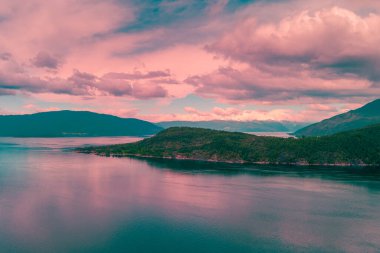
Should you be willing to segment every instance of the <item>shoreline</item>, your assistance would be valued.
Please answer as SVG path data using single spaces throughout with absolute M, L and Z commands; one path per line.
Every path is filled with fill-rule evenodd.
M 113 157 L 118 158 L 129 157 L 153 159 L 173 160 L 182 161 L 195 161 L 215 163 L 233 164 L 240 165 L 264 165 L 283 166 L 288 165 L 286 166 L 309 167 L 319 166 L 330 167 L 346 167 L 369 168 L 373 168 L 380 167 L 380 164 L 364 164 L 344 163 L 324 164 L 301 162 L 290 163 L 272 162 L 265 161 L 251 162 L 242 160 L 240 161 L 235 161 L 208 159 L 203 159 L 191 158 L 180 156 L 174 156 L 176 157 L 168 156 L 163 157 L 147 155 L 131 154 L 119 154 L 113 153 L 105 154 L 107 153 L 89 152 L 84 152 L 79 150 L 75 150 L 76 153 L 89 154 L 105 157 Z

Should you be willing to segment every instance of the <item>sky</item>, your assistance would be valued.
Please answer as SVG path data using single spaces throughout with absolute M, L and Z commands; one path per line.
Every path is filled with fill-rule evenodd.
M 317 121 L 358 107 L 380 97 L 380 1 L 365 0 L 201 0 L 32 0 L 1 0 L 0 8 L 0 114 L 25 114 L 55 110 L 86 110 L 126 117 L 133 117 L 155 122 L 174 120 L 283 120 L 305 122 Z

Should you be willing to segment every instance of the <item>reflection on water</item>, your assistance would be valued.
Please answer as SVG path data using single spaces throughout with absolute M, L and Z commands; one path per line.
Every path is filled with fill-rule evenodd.
M 310 178 L 328 180 L 330 180 L 344 184 L 366 186 L 372 190 L 380 190 L 380 168 L 376 167 L 371 167 L 367 168 L 363 167 L 331 167 L 309 166 L 302 167 L 298 166 L 287 166 L 283 165 L 279 166 L 267 165 L 248 165 L 221 163 L 217 163 L 197 161 L 170 160 L 166 159 L 156 159 L 134 158 L 140 160 L 145 161 L 150 165 L 156 168 L 166 169 L 170 169 L 179 173 L 206 174 L 222 174 L 225 176 L 242 175 L 242 174 L 265 177 L 266 176 L 278 176 Z
M 14 138 L 0 137 L 0 148 L 17 148 L 50 149 L 60 149 L 78 147 L 88 146 L 93 145 L 91 146 L 103 145 L 108 144 L 108 145 L 124 143 L 133 142 L 143 139 L 138 137 L 99 137 L 77 138 Z
M 110 158 L 67 152 L 57 152 L 56 148 L 87 144 L 104 143 L 108 140 L 69 139 L 41 139 L 37 141 L 30 139 L 0 139 L 0 211 L 0 252 L 380 252 L 380 173 L 376 170 L 317 168 L 246 166 L 194 162 L 121 158 Z M 112 143 L 119 142 L 113 138 Z M 133 141 L 124 139 L 119 141 Z

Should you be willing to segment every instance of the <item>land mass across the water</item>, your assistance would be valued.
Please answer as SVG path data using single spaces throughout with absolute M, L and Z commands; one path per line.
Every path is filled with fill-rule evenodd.
M 217 162 L 240 163 L 269 164 L 296 165 L 359 166 L 380 166 L 380 125 L 374 125 L 362 129 L 354 130 L 323 137 L 287 138 L 282 138 L 252 135 L 243 133 L 184 127 L 175 127 L 167 129 L 152 137 L 134 143 L 106 146 L 79 148 L 75 151 L 83 153 L 90 153 L 105 156 L 115 156 L 119 157 L 130 156 L 159 158 L 196 160 Z
M 294 132 L 311 124 L 310 122 L 302 122 L 280 121 L 275 121 L 271 120 L 263 121 L 256 120 L 250 121 L 244 121 L 222 120 L 212 120 L 208 121 L 172 121 L 160 122 L 156 124 L 166 129 L 172 127 L 187 127 L 202 128 L 235 132 L 284 132 L 290 133 Z
M 341 114 L 335 116 L 324 120 L 320 122 L 310 125 L 296 131 L 294 135 L 301 137 L 302 136 L 324 136 L 346 131 L 357 129 L 376 124 L 380 124 L 380 99 L 377 99 L 357 109 Z
M 163 128 L 149 122 L 133 118 L 122 118 L 111 115 L 101 114 L 85 111 L 71 111 L 65 110 L 63 111 L 55 111 L 32 114 L 24 115 L 0 115 L 0 137 L 87 137 L 110 136 L 146 136 L 155 134 L 163 129 Z

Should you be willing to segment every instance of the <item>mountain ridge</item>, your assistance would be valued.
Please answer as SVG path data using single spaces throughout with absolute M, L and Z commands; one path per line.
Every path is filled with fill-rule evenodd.
M 380 99 L 377 99 L 357 109 L 346 112 L 321 121 L 310 125 L 296 131 L 295 131 L 294 135 L 299 137 L 306 136 L 320 136 L 329 135 L 345 131 L 357 129 L 375 124 L 380 124 Z
M 78 111 L 64 110 L 58 111 L 43 112 L 31 114 L 15 115 L 0 115 L 0 136 L 3 137 L 82 137 L 107 136 L 143 136 L 155 134 L 163 129 L 153 123 L 133 118 L 121 118 L 113 115 L 103 114 L 87 111 Z
M 230 131 L 245 132 L 293 132 L 297 130 L 310 124 L 305 122 L 275 121 L 261 121 L 257 120 L 251 121 L 243 121 L 221 120 L 212 120 L 208 121 L 166 121 L 155 123 L 163 128 L 178 127 L 187 127 L 206 128 L 216 130 Z

